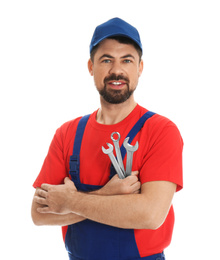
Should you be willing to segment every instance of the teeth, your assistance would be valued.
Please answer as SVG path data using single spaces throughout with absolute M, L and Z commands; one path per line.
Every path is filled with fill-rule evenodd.
M 121 85 L 123 83 L 119 82 L 114 82 L 111 84 L 117 85 Z

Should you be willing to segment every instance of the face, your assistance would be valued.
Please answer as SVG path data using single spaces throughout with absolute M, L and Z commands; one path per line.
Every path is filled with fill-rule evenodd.
M 143 68 L 143 61 L 140 62 L 138 53 L 137 52 L 133 45 L 119 43 L 118 41 L 111 39 L 106 39 L 101 42 L 94 56 L 94 61 L 89 60 L 88 64 L 89 72 L 94 78 L 95 85 L 102 98 L 107 102 L 113 104 L 117 104 L 127 101 L 133 93 L 137 86 L 139 78 L 142 72 Z

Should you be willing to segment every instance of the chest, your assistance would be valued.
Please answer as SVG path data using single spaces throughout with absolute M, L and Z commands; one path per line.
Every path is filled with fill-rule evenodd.
M 108 182 L 110 175 L 110 170 L 111 162 L 109 156 L 103 153 L 102 146 L 105 148 L 108 148 L 107 143 L 113 144 L 113 140 L 111 138 L 112 133 L 116 132 L 120 133 L 119 146 L 121 147 L 126 137 L 129 136 L 132 145 L 138 141 L 143 140 L 143 127 L 144 123 L 136 125 L 136 124 L 130 122 L 126 125 L 123 125 L 111 127 L 104 129 L 99 129 L 92 127 L 87 123 L 82 139 L 80 143 L 79 166 L 79 174 L 80 182 L 84 184 L 97 185 L 104 185 Z M 141 166 L 141 162 L 145 152 L 146 152 L 146 145 L 139 145 L 138 151 L 133 154 L 133 159 L 132 170 L 139 170 Z M 127 155 L 126 153 L 123 162 L 125 169 L 126 167 L 126 163 Z M 115 148 L 113 153 L 115 157 L 116 155 Z
M 114 148 L 113 153 L 116 158 L 116 153 L 115 148 L 113 142 L 111 138 L 112 131 L 99 132 L 90 129 L 89 133 L 85 133 L 82 141 L 80 155 L 80 178 L 81 182 L 85 184 L 96 185 L 105 185 L 109 181 L 110 173 L 111 162 L 109 156 L 102 151 L 102 146 L 107 149 L 108 148 L 107 143 L 112 144 Z M 140 167 L 140 159 L 142 155 L 141 149 L 133 154 L 133 165 L 132 169 L 137 171 Z M 123 142 L 127 135 L 129 131 L 123 131 L 120 129 L 116 129 L 115 131 L 119 132 L 121 136 L 119 143 L 120 148 L 123 144 Z M 126 154 L 123 161 L 124 167 L 126 170 L 126 164 L 127 154 Z M 140 139 L 140 133 L 138 133 L 135 138 L 134 143 Z

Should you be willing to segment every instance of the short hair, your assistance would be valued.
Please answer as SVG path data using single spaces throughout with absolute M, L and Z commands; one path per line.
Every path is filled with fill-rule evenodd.
M 112 39 L 118 41 L 120 43 L 125 44 L 129 44 L 133 45 L 138 53 L 139 57 L 139 62 L 141 61 L 142 55 L 142 51 L 140 47 L 131 39 L 127 37 L 119 36 L 111 36 L 113 37 L 109 37 L 105 39 Z M 92 50 L 90 54 L 90 58 L 93 63 L 94 61 L 94 56 L 97 51 L 98 48 L 100 43 L 96 45 Z

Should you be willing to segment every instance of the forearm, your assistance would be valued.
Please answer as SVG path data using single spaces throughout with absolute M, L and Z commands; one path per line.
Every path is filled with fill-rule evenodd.
M 85 218 L 81 216 L 71 213 L 63 215 L 49 213 L 45 214 L 39 213 L 37 210 L 37 208 L 42 208 L 42 206 L 38 204 L 33 202 L 32 207 L 31 213 L 34 224 L 39 226 L 43 225 L 60 226 L 64 226 L 74 224 L 78 222 L 83 221 Z
M 142 194 L 118 195 L 112 196 L 102 196 L 90 195 L 81 193 L 77 193 L 76 200 L 73 200 L 72 211 L 73 212 L 91 220 L 101 223 L 121 228 L 135 229 L 152 228 L 151 217 L 150 210 L 145 207 L 146 201 L 144 199 Z
M 75 213 L 97 222 L 117 227 L 131 229 L 157 229 L 163 224 L 170 209 L 173 196 L 176 190 L 177 185 L 171 182 L 161 181 L 154 182 L 149 182 L 142 185 L 140 194 L 117 195 L 113 196 L 100 196 L 84 194 L 77 192 L 75 194 L 75 199 L 71 200 L 70 205 L 71 212 Z
M 164 181 L 146 182 L 141 187 L 141 193 L 139 193 L 140 185 L 137 181 L 133 182 L 132 180 L 134 176 L 130 176 L 122 180 L 114 177 L 104 187 L 102 196 L 78 192 L 73 183 L 69 178 L 65 178 L 64 185 L 56 185 L 42 184 L 41 188 L 36 191 L 36 195 L 33 200 L 35 204 L 38 203 L 44 207 L 37 208 L 38 213 L 46 214 L 50 213 L 54 214 L 63 215 L 73 213 L 78 217 L 79 215 L 83 218 L 87 218 L 94 221 L 105 224 L 117 227 L 131 229 L 156 229 L 162 225 L 165 220 L 171 205 L 173 196 L 176 190 L 176 184 L 171 182 Z M 112 195 L 110 187 L 114 188 L 117 183 L 120 184 L 120 192 L 112 193 L 120 195 Z
M 82 221 L 86 219 L 86 218 L 79 215 L 73 213 L 65 214 L 55 214 L 51 213 L 43 214 L 38 212 L 37 209 L 39 208 L 43 208 L 44 206 L 37 203 L 33 201 L 32 206 L 31 213 L 34 224 L 39 226 L 43 225 L 60 226 L 64 226 L 74 224 Z M 99 191 L 94 191 L 90 193 L 92 194 L 101 195 L 101 190 L 97 190 Z
M 50 214 L 44 214 L 38 213 L 38 216 L 35 215 L 34 217 L 32 214 L 32 217 L 34 224 L 39 226 L 43 225 L 58 226 L 65 226 L 69 225 L 74 224 L 81 221 L 85 219 L 84 217 L 79 216 L 75 214 L 68 214 L 64 215 Z

